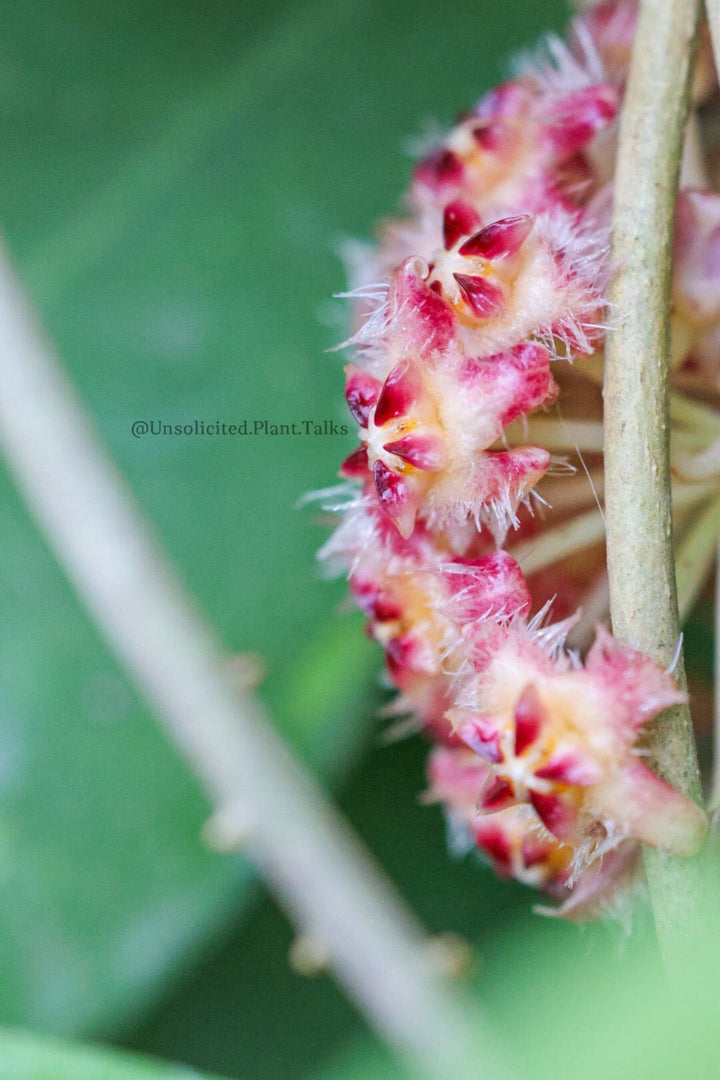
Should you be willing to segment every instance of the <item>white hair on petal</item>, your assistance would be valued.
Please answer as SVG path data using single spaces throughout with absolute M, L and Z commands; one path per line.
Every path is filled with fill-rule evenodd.
M 561 38 L 554 34 L 547 34 L 534 49 L 522 51 L 511 64 L 518 77 L 531 78 L 548 100 L 548 104 L 571 93 L 581 91 L 608 79 L 601 58 L 590 35 L 586 32 L 580 41 L 581 55 L 574 53 Z
M 344 510 L 357 504 L 360 496 L 360 490 L 349 481 L 343 483 L 320 489 L 303 494 L 296 502 L 295 508 L 301 508 L 312 503 L 320 503 L 322 509 L 334 512 Z
M 369 499 L 358 490 L 348 487 L 347 489 L 337 488 L 318 493 L 322 495 L 336 491 L 341 496 L 346 491 L 347 497 L 345 502 L 336 501 L 325 508 L 344 514 L 342 521 L 317 553 L 317 560 L 326 566 L 329 576 L 338 576 L 343 573 L 352 574 L 366 551 L 377 548 L 379 539 L 376 521 L 372 515 L 367 513 Z
M 602 862 L 604 856 L 615 849 L 627 838 L 626 833 L 610 822 L 605 822 L 603 826 L 604 836 L 600 838 L 592 830 L 575 849 L 570 866 L 571 874 L 567 886 L 571 887 L 575 885 L 580 875 L 589 867 L 598 861 Z

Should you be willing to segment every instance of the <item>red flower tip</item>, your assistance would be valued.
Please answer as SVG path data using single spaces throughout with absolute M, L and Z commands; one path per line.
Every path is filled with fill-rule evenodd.
M 369 468 L 367 448 L 366 444 L 361 444 L 344 459 L 341 468 L 341 474 L 349 479 L 364 478 L 368 475 Z
M 392 420 L 409 413 L 422 392 L 422 381 L 416 367 L 408 361 L 402 361 L 392 369 L 383 385 L 375 408 L 374 419 L 375 425 L 379 427 L 383 426 Z
M 515 707 L 515 754 L 520 755 L 537 739 L 543 725 L 547 720 L 547 712 L 536 689 L 532 684 L 528 684 L 522 692 Z
M 402 459 L 409 464 L 422 471 L 435 472 L 445 467 L 447 455 L 442 441 L 436 437 L 419 433 L 407 435 L 400 439 L 383 444 L 384 450 Z
M 345 391 L 346 400 L 353 417 L 361 427 L 367 427 L 370 411 L 377 401 L 381 388 L 380 382 L 364 371 L 353 364 L 349 364 L 346 368 L 347 379 Z
M 400 476 L 389 469 L 383 462 L 378 460 L 373 467 L 373 476 L 377 493 L 382 509 L 395 525 L 403 539 L 408 539 L 413 532 L 419 499 L 419 495 L 410 479 Z
M 460 256 L 484 258 L 490 260 L 501 260 L 516 254 L 532 230 L 535 222 L 535 216 L 526 214 L 501 219 L 482 228 L 469 238 L 459 249 Z
M 476 231 L 481 226 L 481 220 L 477 212 L 468 204 L 462 200 L 457 199 L 447 205 L 444 211 L 443 220 L 443 237 L 446 250 L 450 250 L 463 237 Z M 461 249 L 461 254 L 465 253 Z
M 502 288 L 482 277 L 477 276 L 454 273 L 453 277 L 460 289 L 464 298 L 475 314 L 481 318 L 488 318 L 498 314 L 505 308 L 505 298 Z
M 480 798 L 480 805 L 485 812 L 489 813 L 499 811 L 514 804 L 515 798 L 512 786 L 509 782 L 501 778 L 496 778 L 489 782 L 482 792 Z

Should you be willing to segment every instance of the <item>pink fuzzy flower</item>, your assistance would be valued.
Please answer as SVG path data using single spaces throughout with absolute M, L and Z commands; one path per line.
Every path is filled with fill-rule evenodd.
M 618 643 L 601 628 L 583 666 L 574 655 L 559 651 L 551 627 L 534 634 L 532 626 L 517 625 L 489 636 L 484 628 L 477 626 L 473 660 L 474 672 L 456 697 L 460 704 L 447 715 L 462 740 L 492 765 L 492 780 L 483 791 L 480 804 L 487 813 L 522 803 L 529 803 L 548 830 L 558 839 L 572 845 L 589 859 L 598 847 L 613 847 L 623 839 L 634 838 L 674 854 L 693 854 L 707 829 L 705 816 L 695 804 L 656 776 L 641 760 L 637 745 L 643 725 L 664 709 L 686 699 L 670 677 L 645 656 Z
M 569 46 L 552 38 L 543 58 L 525 63 L 518 78 L 488 93 L 417 166 L 406 200 L 408 217 L 382 225 L 377 251 L 362 250 L 353 267 L 354 333 L 344 345 L 354 351 L 346 369 L 346 402 L 358 426 L 359 444 L 341 466 L 350 490 L 341 522 L 320 555 L 347 574 L 352 593 L 367 619 L 367 632 L 385 651 L 387 677 L 399 693 L 391 711 L 407 716 L 436 744 L 429 762 L 430 799 L 443 804 L 453 836 L 480 851 L 499 874 L 535 886 L 559 904 L 552 912 L 576 920 L 614 911 L 642 885 L 642 843 L 679 856 L 696 852 L 708 824 L 703 811 L 654 773 L 643 749 L 644 727 L 666 708 L 685 699 L 670 674 L 599 627 L 585 658 L 565 645 L 567 633 L 584 634 L 606 615 L 603 575 L 601 371 L 616 125 L 635 26 L 636 3 L 590 3 L 573 24 Z M 715 480 L 720 476 L 720 418 L 706 399 L 720 388 L 716 357 L 720 336 L 720 196 L 686 177 L 700 167 L 688 153 L 677 219 L 673 312 L 672 456 L 677 534 L 682 537 L 679 589 L 683 605 L 709 572 L 705 557 L 690 558 L 718 516 Z M 554 593 L 565 621 L 546 623 Z M 571 612 L 584 592 L 590 608 L 583 621 Z M 565 416 L 548 414 L 560 393 Z M 539 597 L 533 604 L 521 565 Z M 531 515 L 538 505 L 547 511 L 547 522 Z M 570 479 L 573 457 L 585 470 Z
M 392 711 L 416 717 L 419 726 L 441 738 L 454 741 L 445 713 L 452 706 L 454 682 L 467 657 L 467 642 L 460 631 L 463 625 L 480 619 L 494 625 L 528 613 L 531 599 L 516 562 L 502 552 L 463 558 L 455 557 L 447 543 L 418 526 L 408 540 L 403 540 L 388 521 L 371 491 L 346 513 L 345 520 L 321 552 L 321 557 L 335 568 L 347 569 L 351 589 L 359 606 L 367 617 L 367 633 L 385 648 L 388 677 L 401 694 Z
M 578 868 L 574 849 L 548 831 L 530 804 L 521 804 L 490 814 L 483 813 L 480 807 L 483 789 L 492 781 L 489 764 L 467 749 L 438 745 L 431 753 L 428 763 L 429 788 L 425 801 L 442 803 L 447 817 L 450 843 L 459 853 L 475 847 L 500 877 L 512 878 L 540 890 L 559 905 L 540 909 L 545 913 L 579 922 L 605 915 L 627 918 L 626 908 L 642 885 L 641 847 L 637 842 L 624 841 Z
M 720 390 L 720 364 L 717 359 L 720 342 L 720 195 L 712 191 L 692 188 L 680 193 L 676 210 L 675 271 L 673 285 L 673 350 L 675 359 L 692 378 L 693 374 Z
M 369 359 L 360 352 L 358 359 L 366 363 L 347 366 L 346 399 L 359 426 L 362 443 L 344 464 L 344 475 L 361 479 L 371 472 L 381 506 L 403 537 L 409 538 L 418 517 L 433 528 L 462 530 L 469 517 L 477 523 L 488 522 L 500 539 L 515 520 L 516 508 L 547 469 L 551 456 L 540 447 L 490 450 L 510 422 L 555 398 L 548 351 L 540 344 L 522 340 L 499 354 L 468 356 L 455 335 L 455 320 L 450 306 L 426 283 L 418 260 L 407 260 L 396 273 Z
M 555 205 L 574 206 L 587 197 L 592 186 L 592 167 L 585 153 L 597 134 L 614 122 L 620 100 L 615 86 L 592 79 L 594 74 L 575 62 L 569 52 L 563 49 L 556 67 L 527 70 L 523 77 L 489 92 L 459 126 L 416 168 L 414 198 L 420 205 L 430 197 L 445 201 L 459 197 L 502 209 L 522 205 L 532 213 Z

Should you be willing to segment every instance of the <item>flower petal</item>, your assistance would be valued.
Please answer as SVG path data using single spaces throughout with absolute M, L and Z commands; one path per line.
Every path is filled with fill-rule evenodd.
M 516 254 L 532 230 L 535 220 L 534 216 L 525 214 L 501 219 L 486 226 L 474 234 L 459 248 L 459 255 L 479 257 L 489 260 L 501 260 Z
M 341 466 L 341 474 L 351 479 L 360 478 L 364 478 L 369 472 L 367 445 L 363 443 L 359 446 L 346 457 Z
M 377 493 L 382 509 L 394 524 L 403 538 L 408 539 L 412 533 L 420 499 L 420 493 L 412 478 L 402 477 L 388 469 L 382 461 L 376 461 L 373 467 L 373 476 Z
M 594 807 L 600 818 L 604 814 L 623 828 L 627 835 L 637 837 L 645 843 L 671 854 L 689 856 L 697 851 L 707 830 L 707 817 L 700 807 L 659 777 L 638 760 L 616 770 L 615 774 L 593 791 Z
M 383 449 L 389 453 L 393 454 L 418 469 L 425 471 L 433 472 L 441 470 L 446 464 L 447 456 L 444 444 L 441 439 L 436 436 L 419 432 L 384 444 Z
M 418 400 L 422 392 L 422 381 L 416 366 L 404 359 L 394 367 L 383 384 L 375 409 L 373 420 L 376 426 L 383 426 L 391 420 L 409 413 Z
M 498 285 L 480 276 L 454 273 L 453 277 L 460 289 L 464 298 L 475 314 L 481 318 L 489 318 L 502 312 L 505 306 L 505 297 L 502 288 Z
M 480 226 L 481 222 L 477 211 L 465 201 L 458 199 L 448 204 L 445 208 L 443 218 L 443 231 L 444 245 L 447 250 L 453 248 L 460 238 L 476 231 Z M 464 254 L 462 248 L 460 253 Z
M 361 428 L 366 428 L 372 407 L 376 404 L 381 390 L 381 383 L 369 374 L 353 364 L 349 364 L 345 369 L 347 377 L 345 392 L 347 403 L 354 418 Z
M 525 686 L 515 707 L 514 719 L 515 723 L 515 738 L 514 749 L 516 757 L 521 755 L 530 745 L 536 741 L 543 726 L 549 717 L 536 688 L 531 682 Z

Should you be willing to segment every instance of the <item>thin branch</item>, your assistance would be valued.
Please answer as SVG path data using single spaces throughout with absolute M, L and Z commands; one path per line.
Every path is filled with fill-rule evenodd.
M 714 663 L 713 737 L 713 767 L 708 805 L 711 812 L 717 811 L 720 806 L 720 545 L 717 550 L 715 570 L 715 627 L 714 644 L 715 648 Z
M 616 328 L 607 337 L 604 395 L 607 542 L 611 611 L 615 633 L 665 666 L 672 662 L 680 635 L 672 540 L 668 405 L 669 307 L 674 212 L 688 105 L 690 77 L 700 14 L 699 0 L 641 0 L 638 25 L 621 125 L 614 200 L 612 305 L 618 314 Z M 696 863 L 647 851 L 646 866 L 659 939 L 667 957 L 701 932 L 701 876 Z M 700 800 L 699 772 L 689 709 L 684 705 L 667 711 L 653 724 L 648 743 L 655 769 L 668 781 L 694 799 Z M 684 681 L 682 657 L 677 668 L 678 679 Z
M 705 6 L 711 37 L 712 47 L 716 70 L 720 72 L 720 0 L 705 0 Z
M 5 258 L 0 255 L 0 441 L 22 494 L 72 581 L 118 656 L 154 710 L 168 735 L 200 780 L 217 811 L 212 830 L 229 847 L 240 842 L 303 934 L 321 943 L 339 979 L 383 1037 L 412 1063 L 421 1077 L 440 1079 L 508 1074 L 475 1007 L 436 974 L 428 955 L 428 940 L 364 849 L 277 735 L 258 700 L 237 695 L 224 651 L 183 589 L 90 426 L 48 343 L 44 340 Z

